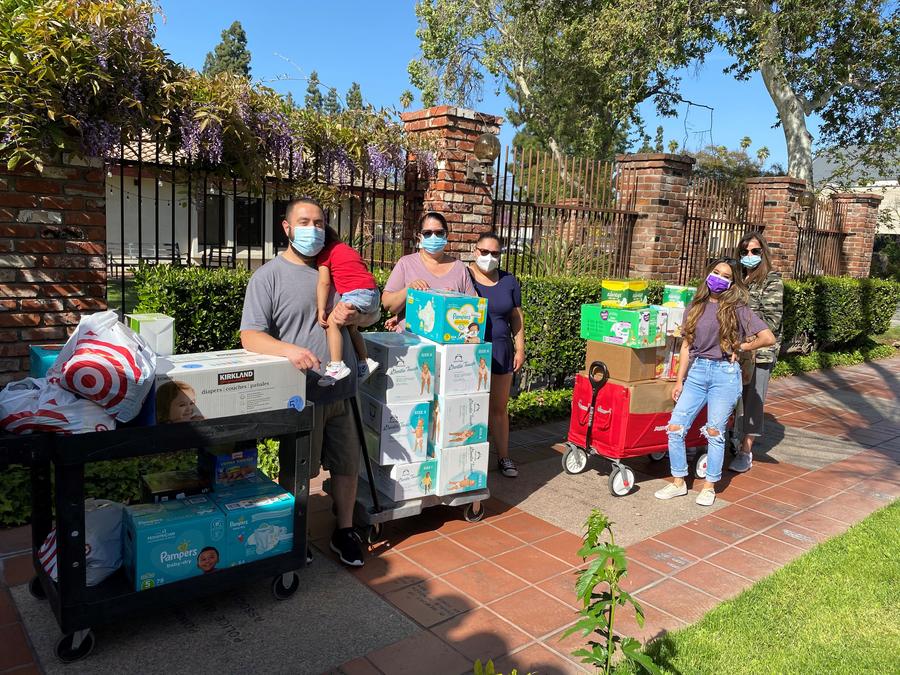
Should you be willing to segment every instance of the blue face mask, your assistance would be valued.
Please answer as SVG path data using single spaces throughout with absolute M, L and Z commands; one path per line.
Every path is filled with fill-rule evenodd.
M 748 254 L 740 258 L 740 261 L 743 266 L 752 269 L 756 267 L 760 264 L 762 260 L 761 256 L 757 255 L 752 255 Z
M 313 226 L 296 226 L 293 230 L 293 237 L 291 241 L 292 246 L 302 255 L 308 257 L 316 256 L 320 252 L 324 246 L 325 238 L 325 233 L 324 229 Z
M 422 239 L 422 243 L 421 245 L 423 249 L 430 253 L 437 253 L 443 251 L 449 241 L 446 236 L 441 237 L 436 235 L 431 236 Z

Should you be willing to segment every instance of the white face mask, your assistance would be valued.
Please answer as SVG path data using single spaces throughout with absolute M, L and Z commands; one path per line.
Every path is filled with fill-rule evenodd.
M 499 259 L 489 255 L 476 257 L 476 264 L 484 273 L 489 273 L 495 270 L 499 267 Z

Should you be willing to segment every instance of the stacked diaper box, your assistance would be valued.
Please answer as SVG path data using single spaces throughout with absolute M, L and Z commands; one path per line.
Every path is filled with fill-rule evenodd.
M 662 379 L 675 379 L 678 372 L 682 339 L 682 328 L 687 310 L 691 303 L 696 292 L 696 287 L 672 285 L 665 285 L 663 292 L 663 299 L 662 306 L 668 313 L 665 348 L 661 348 L 657 366 L 656 377 Z

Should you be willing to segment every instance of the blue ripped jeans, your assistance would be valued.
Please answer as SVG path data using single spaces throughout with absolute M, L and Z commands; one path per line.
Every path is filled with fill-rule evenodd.
M 733 411 L 742 390 L 741 370 L 739 364 L 727 361 L 698 358 L 691 365 L 680 396 L 675 406 L 669 422 L 668 445 L 671 473 L 672 477 L 684 477 L 688 475 L 688 469 L 684 439 L 702 407 L 707 405 L 707 422 L 701 431 L 708 441 L 708 464 L 706 481 L 717 482 L 721 477 L 724 460 L 725 442 L 725 431 L 728 419 Z M 670 430 L 672 426 L 680 427 L 677 431 Z

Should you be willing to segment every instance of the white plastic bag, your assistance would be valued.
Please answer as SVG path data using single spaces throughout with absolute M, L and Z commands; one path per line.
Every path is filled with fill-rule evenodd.
M 155 380 L 156 356 L 145 339 L 118 321 L 117 314 L 111 310 L 84 317 L 61 351 L 48 375 L 52 382 L 57 379 L 60 385 L 71 392 L 96 403 L 121 422 L 128 422 L 137 416 Z
M 120 567 L 122 562 L 122 524 L 124 509 L 122 504 L 106 500 L 89 499 L 85 501 L 85 536 L 86 586 L 96 586 Z M 38 557 L 43 568 L 55 582 L 57 578 L 56 529 L 54 528 L 47 537 L 38 552 Z
M 103 408 L 92 402 L 78 397 L 44 378 L 27 378 L 8 384 L 0 393 L 0 427 L 10 432 L 21 434 L 40 432 L 71 434 L 111 430 L 115 428 L 115 421 Z

